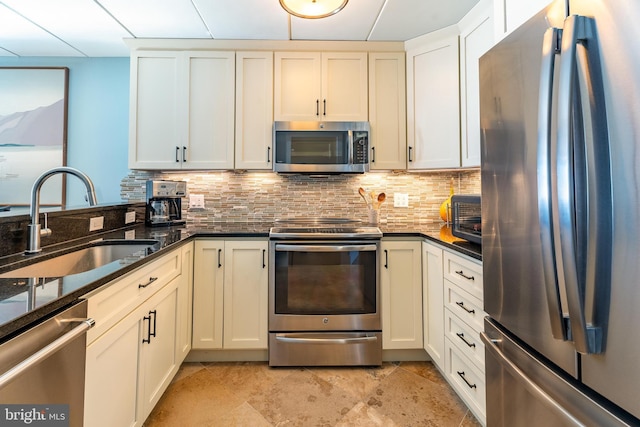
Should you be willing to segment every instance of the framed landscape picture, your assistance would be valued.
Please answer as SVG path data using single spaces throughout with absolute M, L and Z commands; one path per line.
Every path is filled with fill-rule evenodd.
M 30 193 L 34 182 L 43 172 L 66 164 L 67 116 L 68 106 L 68 68 L 62 67 L 47 68 L 39 67 L 0 67 L 0 206 L 21 206 L 30 204 Z M 62 206 L 65 199 L 64 181 L 61 175 L 56 175 L 47 180 L 42 188 L 40 202 L 42 206 Z

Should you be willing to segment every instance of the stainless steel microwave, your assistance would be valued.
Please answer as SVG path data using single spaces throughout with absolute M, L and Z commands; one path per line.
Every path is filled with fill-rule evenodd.
M 368 122 L 329 122 L 275 121 L 274 126 L 274 134 L 273 138 L 274 152 L 273 171 L 283 173 L 363 173 L 369 171 L 369 141 L 370 127 Z

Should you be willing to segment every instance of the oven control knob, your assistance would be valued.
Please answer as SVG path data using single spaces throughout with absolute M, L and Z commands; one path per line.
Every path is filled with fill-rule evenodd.
M 324 324 L 327 324 L 329 321 L 329 319 L 325 317 L 326 318 L 322 318 L 324 319 L 322 320 Z

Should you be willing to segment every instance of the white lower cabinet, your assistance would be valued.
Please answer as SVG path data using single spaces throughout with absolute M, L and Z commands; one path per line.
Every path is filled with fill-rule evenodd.
M 86 356 L 84 426 L 132 426 L 141 425 L 142 421 L 141 416 L 138 411 L 138 362 L 140 327 L 138 317 L 140 313 L 132 313 L 113 327 L 110 331 L 88 346 Z
M 192 349 L 268 349 L 268 240 L 210 240 L 204 239 L 195 241 L 194 276 L 193 336 Z
M 185 350 L 181 343 L 181 330 L 190 320 L 187 308 L 191 302 L 185 301 L 183 293 L 189 286 L 182 274 L 190 277 L 191 266 L 181 261 L 186 249 L 180 248 L 139 269 L 134 271 L 89 295 L 89 316 L 96 320 L 96 326 L 103 324 L 112 325 L 107 329 L 98 329 L 99 335 L 88 336 L 85 372 L 85 426 L 141 426 L 169 384 L 184 358 Z M 168 275 L 151 276 L 147 282 L 145 278 L 149 274 L 156 274 L 152 267 L 164 266 Z M 133 288 L 143 293 L 133 298 L 124 290 Z M 123 307 L 127 308 L 123 315 Z
M 480 338 L 484 316 L 482 297 L 482 267 L 481 262 L 428 241 L 422 241 L 424 328 L 424 348 L 446 379 L 471 410 L 482 425 L 486 425 L 485 374 L 484 361 L 484 346 Z
M 484 367 L 480 367 L 473 363 L 461 352 L 454 346 L 450 340 L 445 340 L 446 358 L 446 378 L 458 394 L 471 410 L 482 425 L 486 425 L 486 399 L 485 374 Z
M 484 347 L 480 339 L 480 334 L 483 330 L 483 320 L 486 315 L 483 310 L 482 291 L 482 267 L 479 261 L 444 249 L 443 254 L 443 273 L 444 295 L 445 375 L 448 381 L 482 424 L 486 424 Z
M 182 264 L 181 269 L 182 273 L 180 277 L 178 299 L 178 310 L 179 314 L 177 328 L 177 334 L 176 357 L 182 362 L 187 356 L 191 348 L 192 333 L 193 281 L 193 276 L 194 246 L 193 242 L 190 242 L 183 246 L 181 252 L 181 260 Z
M 178 322 L 178 305 L 179 279 L 169 285 L 149 300 L 144 306 L 142 317 L 139 321 L 139 330 L 140 336 L 138 382 L 139 412 L 143 421 L 147 417 L 166 389 L 179 367 L 181 362 L 176 358 L 176 326 Z
M 442 370 L 444 370 L 444 360 L 445 354 L 444 341 L 445 341 L 444 322 L 443 251 L 441 247 L 427 242 L 422 242 L 422 249 L 423 287 L 423 302 L 424 312 L 423 316 L 424 326 L 424 347 L 434 363 Z
M 423 349 L 422 288 L 421 241 L 396 241 L 383 239 L 381 243 L 380 277 L 381 295 L 383 350 L 398 349 Z

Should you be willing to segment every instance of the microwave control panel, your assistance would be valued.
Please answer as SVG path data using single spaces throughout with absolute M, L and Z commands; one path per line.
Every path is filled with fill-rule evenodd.
M 364 131 L 353 131 L 353 141 L 354 149 L 353 147 L 354 159 L 354 163 L 359 164 L 368 164 L 368 132 Z

